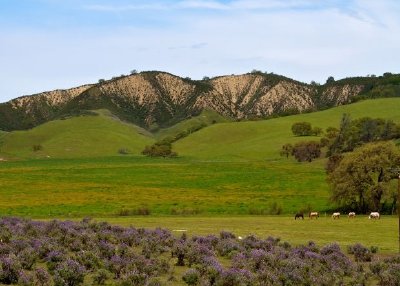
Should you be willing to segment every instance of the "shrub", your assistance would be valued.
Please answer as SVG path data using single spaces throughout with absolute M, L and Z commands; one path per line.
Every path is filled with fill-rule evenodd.
M 312 135 L 312 127 L 310 123 L 308 122 L 297 122 L 293 124 L 291 128 L 293 134 L 297 136 L 308 136 Z
M 299 142 L 295 144 L 292 151 L 292 155 L 296 158 L 298 162 L 302 162 L 306 161 L 310 162 L 314 159 L 319 158 L 321 154 L 321 147 L 319 143 L 314 141 L 310 141 L 306 142 Z
M 35 284 L 34 276 L 30 273 L 22 271 L 19 273 L 18 284 L 18 285 L 27 286 L 34 286 Z
M 144 150 L 143 149 L 142 154 L 151 157 L 177 157 L 177 153 L 172 151 L 172 146 L 170 142 L 156 142 L 155 144 L 148 146 L 146 146 Z
M 43 146 L 39 144 L 36 144 L 32 146 L 32 150 L 35 152 L 39 151 L 43 149 Z
M 12 284 L 17 282 L 19 277 L 19 273 L 22 271 L 22 267 L 18 260 L 14 254 L 10 254 L 9 256 L 3 257 L 0 258 L 0 282 L 6 284 Z
M 146 282 L 148 278 L 146 274 L 142 273 L 137 272 L 139 271 L 133 270 L 122 275 L 119 283 L 117 284 L 120 286 L 141 286 L 146 285 Z
M 118 151 L 118 153 L 122 155 L 126 155 L 130 153 L 128 149 L 126 148 L 120 148 Z
M 42 286 L 46 286 L 50 285 L 51 281 L 51 278 L 49 273 L 45 269 L 41 268 L 37 268 L 36 270 L 35 268 L 34 274 L 36 279 L 37 285 Z
M 93 282 L 97 284 L 95 285 L 105 285 L 105 283 L 111 276 L 110 272 L 104 269 L 98 269 L 93 276 Z
M 83 283 L 85 274 L 85 268 L 82 266 L 77 262 L 71 259 L 68 259 L 64 262 L 63 262 L 57 266 L 54 272 L 54 285 L 57 286 L 66 286 L 64 285 L 72 286 L 79 285 Z
M 372 254 L 369 249 L 358 243 L 357 244 L 351 245 L 347 248 L 349 254 L 353 254 L 356 262 L 370 262 L 372 259 Z
M 192 269 L 187 270 L 182 277 L 182 280 L 188 285 L 196 285 L 198 282 L 200 277 L 200 273 L 195 269 L 190 268 Z
M 21 264 L 22 268 L 27 270 L 31 270 L 32 267 L 35 263 L 37 259 L 37 254 L 32 247 L 28 247 L 20 252 L 17 256 L 18 259 Z

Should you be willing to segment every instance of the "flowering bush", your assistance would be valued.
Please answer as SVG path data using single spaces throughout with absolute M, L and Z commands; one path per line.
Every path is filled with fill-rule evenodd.
M 372 253 L 369 249 L 358 243 L 357 244 L 351 245 L 347 248 L 349 254 L 353 254 L 356 262 L 368 262 L 372 260 Z
M 48 286 L 88 284 L 93 285 L 172 285 L 181 279 L 188 285 L 214 286 L 259 285 L 368 285 L 374 282 L 380 285 L 400 285 L 400 256 L 382 260 L 374 260 L 373 251 L 359 244 L 348 246 L 348 253 L 354 256 L 355 262 L 342 252 L 338 244 L 329 244 L 319 248 L 314 242 L 296 246 L 272 237 L 261 239 L 253 235 L 238 239 L 233 233 L 223 231 L 218 235 L 196 236 L 190 237 L 185 234 L 176 238 L 170 231 L 160 228 L 152 230 L 132 227 L 126 228 L 86 219 L 80 222 L 58 221 L 40 222 L 17 218 L 1 218 L 0 223 L 0 284 L 10 284 Z

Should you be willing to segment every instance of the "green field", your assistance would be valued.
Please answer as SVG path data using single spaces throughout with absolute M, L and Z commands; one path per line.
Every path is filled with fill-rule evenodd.
M 302 209 L 311 209 L 330 212 L 336 207 L 329 202 L 329 189 L 325 179 L 324 165 L 326 159 L 322 158 L 310 163 L 299 163 L 291 158 L 287 159 L 279 156 L 280 147 L 285 143 L 311 139 L 308 137 L 296 137 L 291 134 L 292 122 L 307 121 L 318 127 L 337 126 L 343 113 L 349 113 L 354 118 L 364 116 L 388 118 L 400 123 L 400 99 L 380 99 L 361 102 L 324 111 L 260 121 L 237 122 L 213 124 L 174 143 L 174 148 L 181 156 L 171 159 L 160 159 L 148 158 L 138 155 L 144 146 L 155 141 L 147 132 L 132 125 L 123 123 L 105 111 L 100 111 L 98 116 L 84 116 L 50 122 L 28 131 L 11 132 L 3 136 L 2 157 L 19 159 L 0 163 L 0 211 L 8 215 L 20 215 L 34 217 L 80 216 L 91 215 L 100 216 L 131 215 L 145 211 L 155 215 L 209 215 L 232 214 L 246 215 L 251 214 L 291 214 Z M 134 154 L 118 155 L 118 148 L 127 148 Z M 36 152 L 31 149 L 33 144 L 40 144 L 43 148 Z M 163 134 L 172 134 L 177 130 Z
M 87 215 L 104 216 L 116 215 L 123 210 L 133 212 L 140 208 L 148 208 L 153 215 L 188 214 L 270 214 L 274 204 L 285 213 L 291 213 L 310 206 L 319 210 L 329 209 L 327 188 L 322 167 L 320 162 L 308 164 L 306 169 L 302 164 L 285 160 L 270 162 L 257 161 L 251 162 L 219 162 L 193 161 L 182 158 L 172 159 L 150 159 L 142 157 L 124 156 L 116 157 L 77 159 L 46 159 L 0 163 L 0 212 L 9 215 L 20 215 L 32 217 L 83 216 Z
M 124 224 L 139 222 L 146 226 L 178 227 L 180 219 L 193 226 L 193 233 L 204 233 L 217 231 L 232 223 L 232 230 L 240 236 L 251 232 L 263 235 L 272 234 L 297 243 L 313 239 L 322 243 L 333 241 L 359 241 L 369 245 L 377 245 L 389 253 L 398 246 L 390 243 L 396 220 L 388 218 L 377 223 L 358 219 L 351 224 L 345 220 L 335 223 L 321 219 L 310 226 L 306 221 L 293 225 L 292 217 L 265 217 L 271 214 L 292 215 L 296 211 L 311 209 L 329 213 L 336 209 L 329 201 L 329 188 L 325 180 L 324 166 L 326 159 L 322 158 L 310 163 L 299 163 L 291 158 L 287 159 L 278 155 L 282 144 L 311 139 L 319 140 L 318 137 L 294 137 L 291 132 L 291 126 L 294 122 L 307 121 L 318 127 L 338 126 L 342 113 L 348 113 L 354 118 L 366 116 L 390 119 L 400 123 L 400 99 L 380 99 L 361 102 L 328 110 L 261 121 L 233 122 L 210 124 L 210 119 L 220 122 L 223 118 L 214 118 L 215 114 L 202 114 L 206 119 L 195 118 L 169 129 L 152 134 L 133 125 L 121 122 L 106 111 L 98 111 L 99 116 L 83 116 L 50 122 L 27 131 L 0 133 L 0 211 L 1 215 L 15 215 L 36 218 L 77 218 L 89 216 Z M 174 135 L 204 120 L 208 126 L 174 143 L 173 148 L 180 154 L 178 158 L 165 159 L 149 158 L 139 155 L 144 146 L 164 137 Z M 129 149 L 129 155 L 117 155 L 120 149 Z M 151 213 L 148 217 L 134 216 L 142 213 Z M 34 151 L 33 145 L 40 145 L 42 149 Z M 377 236 L 383 232 L 386 237 Z
M 161 217 L 163 218 L 149 217 L 111 218 L 98 218 L 99 221 L 106 220 L 112 223 L 127 226 L 132 225 L 136 227 L 154 228 L 161 227 L 170 229 L 175 234 L 180 236 L 184 229 L 190 235 L 201 235 L 214 234 L 218 235 L 221 230 L 230 231 L 236 235 L 244 237 L 248 235 L 253 234 L 261 238 L 265 238 L 269 236 L 278 237 L 283 241 L 287 241 L 294 245 L 303 244 L 313 241 L 320 245 L 325 245 L 336 241 L 342 248 L 345 252 L 347 246 L 359 242 L 366 246 L 379 246 L 379 253 L 395 253 L 399 251 L 398 236 L 398 218 L 393 216 L 384 216 L 379 220 L 369 220 L 366 215 L 362 215 L 358 216 L 354 219 L 349 219 L 344 215 L 338 220 L 333 220 L 328 214 L 325 218 L 324 213 L 320 218 L 311 220 L 308 217 L 304 220 L 294 220 L 293 216 L 250 216 L 186 217 Z

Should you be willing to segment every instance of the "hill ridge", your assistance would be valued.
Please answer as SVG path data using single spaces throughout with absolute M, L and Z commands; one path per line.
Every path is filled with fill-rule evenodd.
M 184 78 L 166 72 L 148 71 L 114 78 L 110 80 L 100 80 L 95 84 L 89 84 L 69 89 L 49 91 L 29 96 L 22 96 L 0 105 L 0 130 L 6 131 L 28 129 L 51 120 L 81 113 L 87 110 L 102 109 L 107 109 L 123 120 L 133 123 L 146 129 L 152 131 L 171 126 L 181 121 L 200 114 L 203 109 L 213 110 L 224 116 L 239 120 L 308 112 L 345 104 L 352 102 L 363 96 L 370 96 L 374 90 L 383 87 L 389 90 L 389 96 L 400 96 L 400 75 L 389 74 L 379 77 L 361 77 L 344 79 L 336 81 L 332 79 L 323 85 L 303 83 L 280 75 L 255 72 L 245 74 L 221 76 L 199 80 Z M 388 94 L 387 90 L 379 93 L 377 97 L 384 97 Z

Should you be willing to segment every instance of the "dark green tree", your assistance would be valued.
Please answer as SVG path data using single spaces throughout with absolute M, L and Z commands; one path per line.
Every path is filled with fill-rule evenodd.
M 304 162 L 306 161 L 310 162 L 314 159 L 319 158 L 321 154 L 321 148 L 319 143 L 314 141 L 309 141 L 307 142 L 300 142 L 296 143 L 293 147 L 292 154 L 296 159 L 296 160 L 300 162 Z
M 331 196 L 332 201 L 341 206 L 355 208 L 359 211 L 364 213 L 369 210 L 379 211 L 381 207 L 381 201 L 383 196 L 389 192 L 389 181 L 395 178 L 394 174 L 390 170 L 391 168 L 398 167 L 400 163 L 400 152 L 393 142 L 377 142 L 366 144 L 358 148 L 353 152 L 346 154 L 343 158 L 328 176 L 328 181 L 331 186 L 332 191 Z
M 329 76 L 326 81 L 326 85 L 327 84 L 335 82 L 335 80 L 333 76 Z
M 308 136 L 312 135 L 312 128 L 311 123 L 307 122 L 297 122 L 293 124 L 291 128 L 293 134 L 297 136 Z
M 292 153 L 293 151 L 293 145 L 289 143 L 283 145 L 281 150 L 280 153 L 281 156 L 286 156 L 287 159 Z

